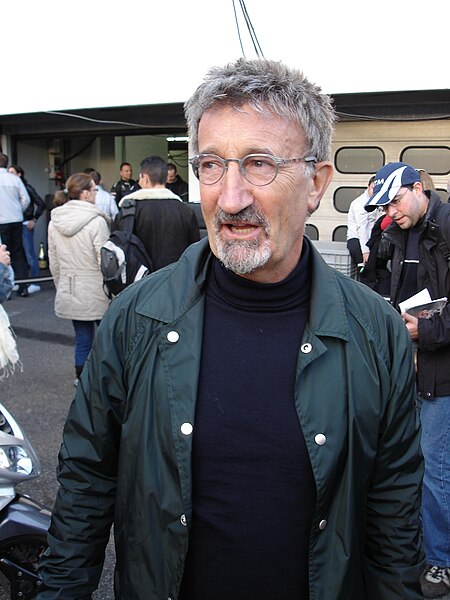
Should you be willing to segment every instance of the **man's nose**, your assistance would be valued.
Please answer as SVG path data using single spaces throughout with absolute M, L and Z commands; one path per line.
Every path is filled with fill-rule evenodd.
M 397 212 L 396 207 L 389 203 L 389 204 L 384 207 L 384 211 L 388 216 L 392 218 L 393 215 Z
M 252 186 L 249 184 L 240 171 L 238 162 L 228 162 L 228 167 L 219 184 L 221 186 L 218 204 L 222 210 L 230 214 L 237 214 L 255 201 L 251 190 Z

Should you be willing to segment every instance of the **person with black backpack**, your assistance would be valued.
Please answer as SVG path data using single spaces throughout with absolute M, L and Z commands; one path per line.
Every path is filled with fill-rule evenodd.
M 151 156 L 144 159 L 140 165 L 139 185 L 141 189 L 130 194 L 119 203 L 120 210 L 112 229 L 122 231 L 127 229 L 126 213 L 131 200 L 135 205 L 135 211 L 133 233 L 141 241 L 152 264 L 152 269 L 157 270 L 177 261 L 188 246 L 200 239 L 198 223 L 194 211 L 177 196 L 166 187 L 167 172 L 168 168 L 164 160 L 158 156 Z

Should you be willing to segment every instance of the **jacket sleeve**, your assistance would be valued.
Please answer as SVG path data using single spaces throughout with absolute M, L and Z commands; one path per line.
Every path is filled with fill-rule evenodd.
M 355 215 L 355 211 L 354 200 L 350 205 L 347 217 L 347 240 L 351 239 L 358 238 L 358 233 L 356 220 Z
M 10 271 L 9 267 L 0 262 L 0 303 L 3 303 L 7 298 L 12 289 L 13 285 L 10 275 Z
M 28 192 L 20 178 L 19 177 L 17 182 L 19 189 L 19 193 L 22 210 L 22 212 L 25 212 L 30 203 L 30 198 Z
M 43 213 L 46 207 L 44 200 L 42 199 L 34 188 L 34 187 L 28 184 L 28 190 L 31 202 L 34 208 L 33 217 L 37 220 Z
M 119 210 L 114 198 L 110 194 L 109 201 L 109 214 L 111 218 L 113 222 L 115 218 L 118 213 Z
M 77 390 L 76 397 L 70 409 L 63 433 L 63 440 L 59 455 L 58 478 L 60 486 L 57 496 L 48 535 L 49 547 L 42 558 L 40 568 L 45 586 L 38 596 L 39 600 L 83 600 L 91 598 L 92 592 L 97 588 L 103 565 L 105 549 L 108 542 L 113 518 L 122 416 L 125 394 L 121 374 L 123 370 L 123 358 L 119 342 L 120 336 L 120 325 L 110 319 L 107 312 L 97 332 L 91 356 L 84 368 Z
M 100 268 L 101 258 L 101 248 L 105 243 L 108 240 L 110 232 L 108 222 L 109 224 L 109 217 L 107 221 L 104 217 L 99 217 L 92 221 L 93 226 L 92 231 L 92 241 L 93 247 L 99 268 Z
M 415 397 L 415 374 L 412 357 L 412 347 L 406 330 L 400 320 L 395 319 L 390 336 L 390 395 L 380 424 L 378 449 L 367 500 L 366 521 L 365 577 L 368 600 L 422 600 L 419 578 L 424 566 L 420 528 L 420 499 L 423 463 L 420 447 L 420 433 L 418 412 L 414 405 Z
M 418 346 L 421 350 L 428 351 L 436 351 L 446 346 L 450 345 L 450 305 L 447 305 L 442 312 L 441 315 L 437 314 L 428 319 L 418 319 Z M 450 299 L 450 264 L 446 259 L 441 251 L 435 253 L 433 260 L 435 261 L 434 278 L 435 289 L 432 297 L 436 298 L 445 296 Z M 441 233 L 438 235 L 444 242 L 448 253 L 450 244 L 450 211 L 440 209 L 437 214 L 440 216 L 439 223 Z
M 448 303 L 443 310 L 441 315 L 437 314 L 433 315 L 430 319 L 426 319 L 422 318 L 418 319 L 418 330 L 419 334 L 418 339 L 418 346 L 421 350 L 428 351 L 435 351 L 450 344 L 450 306 Z M 450 289 L 446 294 L 450 296 Z
M 57 289 L 59 280 L 59 264 L 54 236 L 52 223 L 50 222 L 48 230 L 48 250 L 49 268 L 53 278 L 54 284 Z

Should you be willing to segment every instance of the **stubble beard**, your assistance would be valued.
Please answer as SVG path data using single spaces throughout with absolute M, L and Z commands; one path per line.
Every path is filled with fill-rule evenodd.
M 249 206 L 237 214 L 229 214 L 220 209 L 217 210 L 214 222 L 214 238 L 217 252 L 217 256 L 226 268 L 239 275 L 246 275 L 267 264 L 272 255 L 272 251 L 270 245 L 270 226 L 263 214 L 257 208 Z M 229 239 L 224 241 L 220 234 L 221 228 L 223 224 L 246 225 L 255 225 L 259 227 L 264 231 L 265 235 L 264 239 L 246 240 Z

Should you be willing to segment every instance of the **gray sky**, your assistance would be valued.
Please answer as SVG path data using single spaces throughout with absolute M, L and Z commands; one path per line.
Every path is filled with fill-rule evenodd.
M 232 0 L 173 0 L 169 3 L 115 0 L 105 3 L 94 0 L 33 0 L 25 0 L 2 14 L 2 49 L 7 58 L 3 66 L 2 90 L 0 96 L 0 114 L 135 104 L 184 101 L 200 83 L 204 74 L 211 66 L 224 64 L 242 56 L 235 20 Z M 246 6 L 265 57 L 283 61 L 302 70 L 309 79 L 329 93 L 449 88 L 450 84 L 448 61 L 450 0 L 380 0 L 364 3 L 359 0 L 246 0 Z M 236 0 L 244 52 L 248 59 L 256 56 Z

